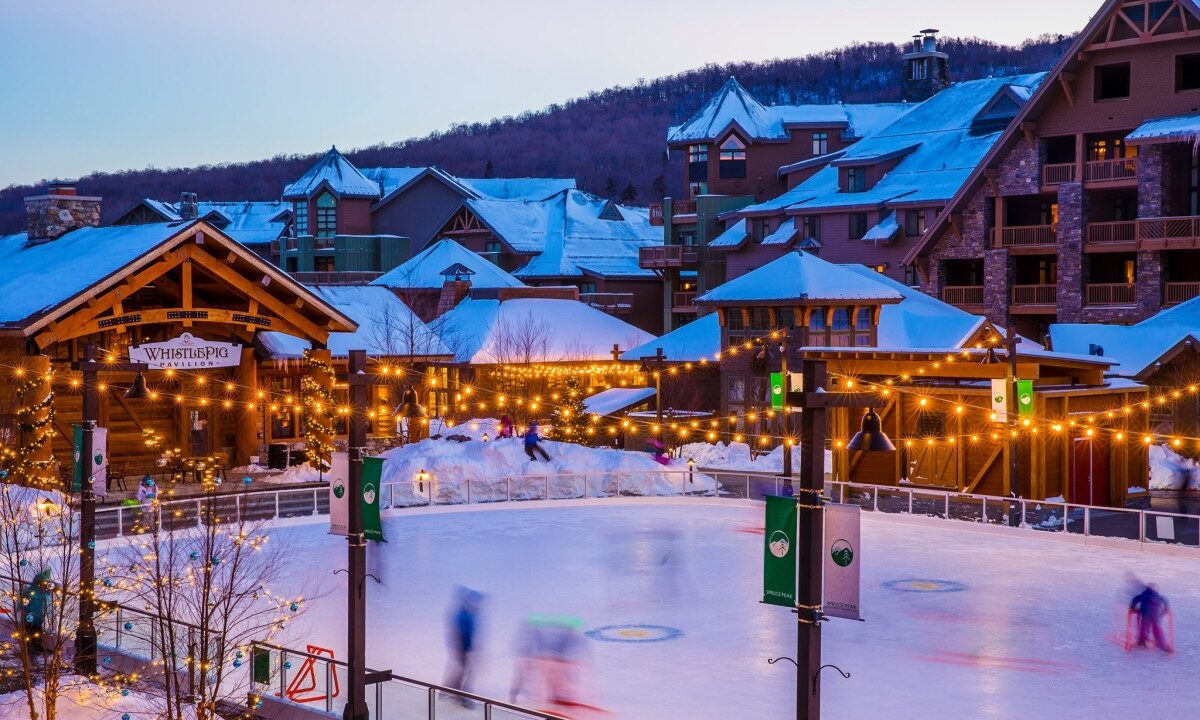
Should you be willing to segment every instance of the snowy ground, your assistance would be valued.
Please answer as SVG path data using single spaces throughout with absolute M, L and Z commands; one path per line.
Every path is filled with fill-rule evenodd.
M 760 604 L 762 505 L 725 501 L 640 499 L 401 511 L 385 515 L 386 546 L 372 546 L 368 567 L 384 584 L 368 584 L 368 666 L 440 683 L 445 669 L 445 618 L 456 584 L 486 592 L 477 691 L 503 699 L 511 680 L 513 639 L 520 619 L 531 613 L 561 613 L 581 617 L 589 628 L 650 624 L 680 631 L 677 637 L 656 642 L 587 641 L 594 669 L 595 701 L 615 718 L 778 718 L 792 715 L 796 677 L 790 664 L 766 665 L 767 658 L 795 653 L 795 619 L 786 609 Z M 823 680 L 825 717 L 834 720 L 870 718 L 1141 718 L 1189 717 L 1200 704 L 1200 596 L 1193 559 L 1051 542 L 1038 538 L 977 533 L 935 521 L 924 523 L 863 515 L 863 623 L 834 620 L 825 625 L 825 658 L 853 675 L 848 681 L 827 670 Z M 345 542 L 319 523 L 278 528 L 275 539 L 292 549 L 295 588 L 317 581 L 326 590 L 286 632 L 285 645 L 319 644 L 344 657 L 344 576 L 331 573 L 344 565 Z M 1177 612 L 1178 655 L 1124 651 L 1120 644 L 1130 573 L 1159 584 Z

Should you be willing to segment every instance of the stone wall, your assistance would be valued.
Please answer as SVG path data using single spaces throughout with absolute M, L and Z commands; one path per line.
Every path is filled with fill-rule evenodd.
M 1058 191 L 1057 267 L 1058 276 L 1057 323 L 1077 323 L 1083 321 L 1084 286 L 1087 281 L 1083 252 L 1083 229 L 1086 224 L 1089 204 L 1080 182 L 1060 184 Z
M 1003 326 L 1007 324 L 1010 299 L 1009 289 L 1013 282 L 1013 267 L 1008 250 L 1004 248 L 989 248 L 984 253 L 984 293 L 985 315 L 992 323 Z
M 28 238 L 30 242 L 43 242 L 53 240 L 73 230 L 89 226 L 96 227 L 100 226 L 100 198 L 68 195 L 48 195 L 25 198 Z
M 1137 274 L 1136 283 L 1137 321 L 1152 316 L 1162 309 L 1164 269 L 1163 264 L 1163 253 L 1159 251 L 1139 250 L 1136 256 L 1136 262 Z
M 962 215 L 962 231 L 961 235 L 951 227 L 944 233 L 930 256 L 928 275 L 923 290 L 938 298 L 944 285 L 941 261 L 963 259 L 983 259 L 987 241 L 987 232 L 984 209 L 987 205 L 993 203 L 994 198 L 985 184 L 970 198 Z
M 1037 142 L 1033 148 L 1022 138 L 1015 142 L 1002 159 L 999 168 L 997 183 L 1000 195 L 1034 195 L 1040 192 L 1040 175 L 1044 151 L 1044 143 Z
M 1138 162 L 1138 217 L 1145 218 L 1160 217 L 1165 215 L 1166 188 L 1164 180 L 1167 176 L 1167 145 L 1155 144 L 1141 147 Z

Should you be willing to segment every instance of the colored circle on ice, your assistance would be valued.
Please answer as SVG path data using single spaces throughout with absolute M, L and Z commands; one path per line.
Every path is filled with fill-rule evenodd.
M 683 632 L 677 628 L 655 625 L 613 625 L 595 628 L 587 631 L 587 636 L 595 640 L 607 642 L 640 643 L 658 642 L 676 639 L 682 636 Z
M 967 589 L 967 585 L 960 582 L 948 580 L 913 578 L 906 578 L 883 583 L 884 588 L 905 592 L 934 593 L 959 592 Z
M 777 558 L 785 558 L 790 548 L 790 541 L 786 533 L 781 530 L 776 530 L 771 535 L 768 547 L 772 555 Z
M 832 544 L 830 549 L 831 559 L 840 567 L 847 567 L 853 562 L 854 552 L 849 542 L 843 539 L 838 539 Z

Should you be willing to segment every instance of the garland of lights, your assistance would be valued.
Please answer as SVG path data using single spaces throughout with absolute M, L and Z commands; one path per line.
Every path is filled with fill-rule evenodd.
M 311 372 L 301 377 L 302 413 L 306 422 L 305 433 L 305 452 L 308 463 L 322 472 L 328 472 L 333 451 L 332 439 L 336 435 L 333 418 L 336 406 L 336 400 L 331 389 L 324 384 L 316 380 Z M 335 370 L 332 364 L 314 356 L 311 350 L 305 350 L 304 359 L 308 366 L 332 380 L 335 376 Z
M 552 413 L 555 434 L 569 441 L 589 446 L 594 445 L 595 431 L 589 424 L 579 377 L 575 375 L 567 375 L 561 394 L 564 398 L 563 403 Z
M 51 377 L 48 373 L 45 377 L 32 376 L 22 381 L 15 392 L 18 407 L 14 414 L 15 420 L 16 437 L 12 438 L 16 447 L 4 447 L 0 453 L 0 465 L 5 481 L 42 488 L 53 488 L 58 482 L 52 471 L 55 461 L 52 457 L 48 458 L 42 456 L 42 452 L 49 442 L 55 416 L 54 395 Z M 45 384 L 46 394 L 42 399 L 29 404 L 28 395 Z

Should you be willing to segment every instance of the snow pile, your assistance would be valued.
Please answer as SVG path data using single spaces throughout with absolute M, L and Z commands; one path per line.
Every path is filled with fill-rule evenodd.
M 276 475 L 262 478 L 262 482 L 273 484 L 289 484 L 323 482 L 328 480 L 328 473 L 322 474 L 307 462 L 299 465 L 293 465 Z M 234 475 L 233 479 L 241 482 L 241 475 Z
M 481 440 L 486 433 L 491 439 L 499 436 L 499 420 L 492 418 L 475 418 L 462 422 L 453 422 L 438 418 L 430 420 L 429 431 L 429 436 L 439 436 L 444 439 L 454 436 L 464 436 L 474 440 Z
M 685 463 L 689 459 L 694 460 L 697 468 L 717 470 L 730 470 L 750 472 L 777 473 L 783 470 L 783 446 L 776 447 L 770 452 L 752 459 L 749 444 L 736 442 L 722 443 L 693 443 L 682 446 L 679 450 L 679 456 Z M 825 449 L 825 472 L 832 472 L 832 452 Z M 796 446 L 793 450 L 793 470 L 797 469 L 801 454 L 800 448 Z
M 1149 486 L 1151 490 L 1200 490 L 1200 464 L 1194 460 L 1180 456 L 1165 445 L 1149 447 Z
M 571 443 L 542 441 L 551 461 L 530 461 L 525 453 L 521 437 L 488 441 L 474 440 L 459 442 L 442 439 L 429 439 L 387 451 L 381 455 L 385 460 L 382 475 L 384 499 L 394 506 L 494 501 L 512 499 L 599 497 L 617 494 L 644 495 L 674 495 L 683 492 L 703 492 L 712 490 L 713 479 L 697 474 L 689 485 L 686 463 L 675 459 L 668 468 L 658 464 L 646 453 L 587 447 Z M 482 419 L 476 432 L 482 433 L 490 424 Z

